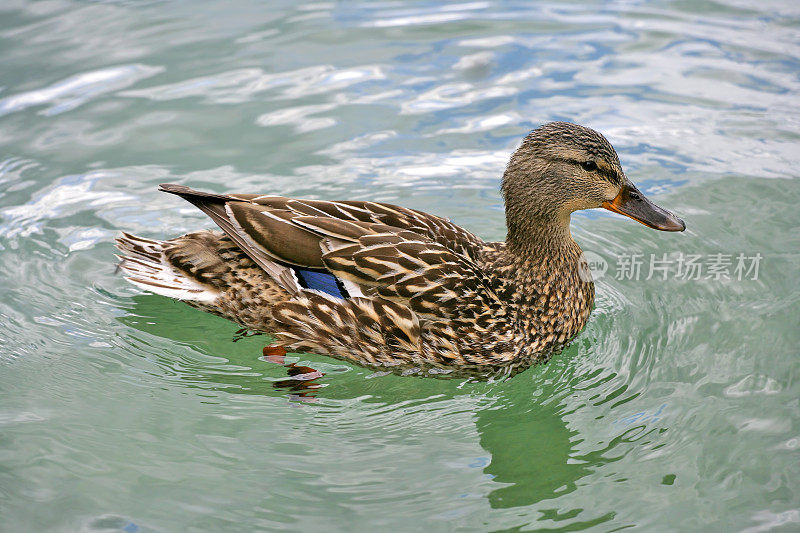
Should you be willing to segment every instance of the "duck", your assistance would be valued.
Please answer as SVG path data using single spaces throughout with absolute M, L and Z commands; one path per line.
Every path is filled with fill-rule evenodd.
M 594 305 L 594 286 L 583 253 L 569 232 L 572 212 L 602 207 L 660 231 L 675 232 L 686 230 L 683 220 L 653 203 L 626 177 L 614 148 L 603 135 L 588 127 L 566 122 L 549 122 L 528 133 L 511 156 L 501 179 L 507 232 L 506 241 L 488 242 L 446 218 L 405 207 L 366 200 L 327 201 L 290 198 L 271 194 L 224 194 L 200 191 L 180 184 L 160 184 L 161 191 L 179 196 L 207 215 L 220 229 L 197 231 L 163 241 L 122 233 L 117 240 L 119 266 L 133 285 L 228 319 L 252 332 L 269 334 L 275 350 L 320 354 L 377 370 L 407 373 L 508 376 L 547 360 L 568 345 L 585 326 Z

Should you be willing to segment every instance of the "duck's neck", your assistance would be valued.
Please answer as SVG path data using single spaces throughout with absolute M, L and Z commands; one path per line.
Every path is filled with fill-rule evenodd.
M 581 252 L 579 247 L 572 238 L 570 230 L 570 214 L 560 215 L 551 212 L 537 213 L 517 213 L 512 210 L 507 210 L 507 222 L 508 232 L 506 242 L 508 252 L 514 254 L 520 262 L 536 264 L 543 261 L 548 262 L 554 258 L 577 259 Z
M 520 294 L 522 300 L 518 303 L 533 305 L 539 298 L 542 292 L 562 293 L 566 298 L 552 304 L 561 307 L 562 311 L 569 312 L 572 304 L 570 298 L 575 295 L 573 287 L 593 286 L 592 280 L 582 269 L 582 250 L 572 238 L 568 226 L 564 228 L 546 228 L 529 233 L 522 238 L 509 233 L 504 252 L 506 264 L 513 265 L 513 278 L 521 289 Z

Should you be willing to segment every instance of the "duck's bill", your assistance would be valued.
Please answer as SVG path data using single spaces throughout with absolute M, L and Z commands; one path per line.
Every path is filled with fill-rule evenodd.
M 631 183 L 625 185 L 614 200 L 603 202 L 603 207 L 609 210 L 629 217 L 649 227 L 663 231 L 684 231 L 686 227 L 683 221 L 668 211 L 654 204 L 649 200 Z

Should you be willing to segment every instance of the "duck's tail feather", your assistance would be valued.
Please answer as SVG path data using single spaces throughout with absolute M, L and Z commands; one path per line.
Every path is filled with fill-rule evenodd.
M 126 279 L 135 285 L 154 293 L 180 300 L 208 304 L 213 303 L 220 294 L 219 289 L 211 285 L 201 282 L 194 276 L 175 267 L 168 259 L 165 252 L 173 243 L 144 238 L 124 233 L 116 239 L 117 247 L 125 255 L 117 255 L 119 261 L 118 268 L 124 272 Z

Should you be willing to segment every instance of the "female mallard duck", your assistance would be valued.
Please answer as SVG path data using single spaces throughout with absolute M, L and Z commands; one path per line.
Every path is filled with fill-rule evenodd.
M 674 215 L 648 201 L 625 176 L 615 151 L 603 136 L 590 128 L 555 121 L 530 132 L 511 158 L 502 180 L 508 231 L 506 242 L 487 242 L 443 218 L 407 208 L 375 202 L 301 200 L 269 195 L 208 193 L 173 184 L 161 184 L 161 190 L 181 196 L 207 214 L 224 232 L 199 231 L 162 242 L 123 234 L 117 245 L 126 254 L 119 264 L 133 284 L 235 321 L 250 330 L 270 332 L 285 349 L 325 354 L 367 366 L 445 372 L 513 373 L 547 357 L 571 341 L 586 324 L 594 300 L 594 286 L 581 261 L 582 252 L 570 235 L 570 214 L 576 210 L 604 207 L 662 231 L 683 231 L 686 225 Z

